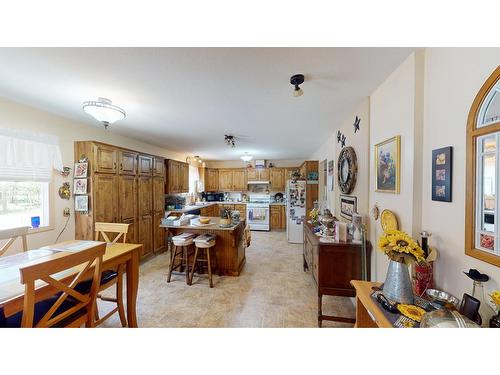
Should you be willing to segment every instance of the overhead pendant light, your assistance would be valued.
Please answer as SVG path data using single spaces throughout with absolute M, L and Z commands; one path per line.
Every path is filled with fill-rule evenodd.
M 115 105 L 113 105 L 111 100 L 104 98 L 98 98 L 97 101 L 87 101 L 83 103 L 83 110 L 88 114 L 95 118 L 99 122 L 103 123 L 104 127 L 106 128 L 111 124 L 126 117 L 125 110 Z
M 253 156 L 248 154 L 249 153 L 246 153 L 243 155 L 239 157 L 245 162 L 248 162 L 252 160 L 253 158 Z
M 302 74 L 295 74 L 297 75 L 293 75 L 290 79 L 290 83 L 295 86 L 294 87 L 293 95 L 294 97 L 298 97 L 303 95 L 303 90 L 298 86 L 304 82 L 304 75 Z

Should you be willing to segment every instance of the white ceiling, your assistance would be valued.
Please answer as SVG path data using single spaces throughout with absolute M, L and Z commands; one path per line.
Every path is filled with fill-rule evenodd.
M 368 96 L 413 50 L 409 48 L 24 48 L 0 48 L 0 96 L 95 126 L 102 126 L 82 111 L 81 102 L 105 96 L 126 110 L 127 118 L 109 126 L 109 130 L 175 151 L 190 152 L 207 160 L 235 160 L 245 151 L 264 159 L 299 159 L 308 157 L 364 97 Z M 293 98 L 289 77 L 297 73 L 305 73 L 306 81 L 302 86 L 304 93 L 303 97 Z M 224 144 L 223 137 L 227 133 L 246 136 L 234 150 Z

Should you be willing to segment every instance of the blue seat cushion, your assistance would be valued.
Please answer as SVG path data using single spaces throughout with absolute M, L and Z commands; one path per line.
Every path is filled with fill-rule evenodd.
M 82 294 L 88 294 L 92 285 L 92 279 L 91 279 L 80 282 L 76 285 L 75 290 Z M 118 273 L 115 271 L 110 270 L 106 270 L 101 273 L 101 277 L 100 284 L 104 285 L 112 280 L 112 279 L 117 277 Z
M 61 292 L 45 300 L 37 302 L 34 307 L 34 311 L 33 326 L 37 326 L 36 325 L 55 303 L 62 293 Z M 7 318 L 5 317 L 3 309 L 0 309 L 0 328 L 19 328 L 21 327 L 23 311 L 19 312 Z M 63 320 L 57 323 L 54 327 L 64 327 L 72 321 L 82 316 L 86 313 L 86 309 L 82 308 Z M 75 306 L 77 302 L 68 297 L 59 307 L 53 315 L 56 316 L 66 311 Z

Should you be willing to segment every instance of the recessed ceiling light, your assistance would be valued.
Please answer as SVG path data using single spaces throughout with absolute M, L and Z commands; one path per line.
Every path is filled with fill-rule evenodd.
M 85 112 L 94 117 L 98 121 L 103 123 L 104 127 L 107 128 L 111 124 L 126 117 L 125 110 L 117 106 L 113 105 L 111 100 L 104 98 L 98 98 L 97 101 L 88 101 L 84 102 L 82 107 Z

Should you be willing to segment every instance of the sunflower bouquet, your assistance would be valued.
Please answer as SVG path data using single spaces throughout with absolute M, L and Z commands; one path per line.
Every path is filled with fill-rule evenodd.
M 491 300 L 495 305 L 496 307 L 497 313 L 500 313 L 500 290 L 496 290 L 498 291 L 495 291 L 490 294 Z
M 414 261 L 419 262 L 425 261 L 425 254 L 423 250 L 416 241 L 411 238 L 407 233 L 397 230 L 388 230 L 378 239 L 378 248 L 382 251 L 392 260 L 407 264 L 408 264 Z

